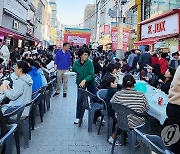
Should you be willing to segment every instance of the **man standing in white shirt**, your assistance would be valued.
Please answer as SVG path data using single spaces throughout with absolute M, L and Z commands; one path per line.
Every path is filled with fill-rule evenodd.
M 3 63 L 6 67 L 9 62 L 10 53 L 8 47 L 5 45 L 3 45 L 3 41 L 4 40 L 0 39 L 0 58 L 1 58 L 5 61 Z

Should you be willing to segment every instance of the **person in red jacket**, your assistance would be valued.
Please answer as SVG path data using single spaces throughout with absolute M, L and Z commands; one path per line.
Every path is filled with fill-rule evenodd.
M 167 60 L 166 59 L 166 54 L 164 53 L 160 53 L 159 56 L 159 60 L 158 64 L 160 65 L 161 73 L 164 75 L 166 71 L 168 68 L 169 64 Z
M 159 59 L 156 53 L 153 53 L 152 58 L 152 64 L 150 65 L 158 64 L 159 60 Z

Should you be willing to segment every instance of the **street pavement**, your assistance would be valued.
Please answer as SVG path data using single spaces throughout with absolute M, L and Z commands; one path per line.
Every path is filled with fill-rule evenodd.
M 97 135 L 98 124 L 93 126 L 93 132 L 88 134 L 87 128 L 88 124 L 87 123 L 87 111 L 80 129 L 78 125 L 74 125 L 76 104 L 77 95 L 77 91 L 75 83 L 75 77 L 69 77 L 68 88 L 67 98 L 62 98 L 62 92 L 59 96 L 51 98 L 51 106 L 50 111 L 46 112 L 43 123 L 40 122 L 39 115 L 37 118 L 37 123 L 35 128 L 32 132 L 32 139 L 30 142 L 29 148 L 25 149 L 21 147 L 21 153 L 24 154 L 110 154 L 111 149 L 111 145 L 106 140 L 106 135 L 105 126 L 102 127 L 100 135 Z M 115 146 L 115 153 L 128 154 L 129 152 L 129 146 Z M 137 149 L 136 153 L 142 153 L 141 147 Z

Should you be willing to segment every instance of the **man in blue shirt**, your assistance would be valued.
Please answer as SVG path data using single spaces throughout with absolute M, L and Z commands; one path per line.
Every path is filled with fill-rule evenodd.
M 70 44 L 66 42 L 67 43 L 63 43 L 63 49 L 57 51 L 55 58 L 55 69 L 57 72 L 57 78 L 56 93 L 55 92 L 54 96 L 59 95 L 60 91 L 60 84 L 63 78 L 63 97 L 66 97 L 67 95 L 67 77 L 63 76 L 64 73 L 67 72 L 72 65 L 71 56 L 69 49 L 70 48 Z

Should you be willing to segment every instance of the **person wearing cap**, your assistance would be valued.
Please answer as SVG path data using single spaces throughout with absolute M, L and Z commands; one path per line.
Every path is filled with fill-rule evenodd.
M 172 57 L 174 58 L 170 61 L 170 67 L 175 68 L 173 69 L 178 69 L 176 68 L 180 65 L 179 52 L 174 52 L 176 53 L 172 53 Z
M 10 53 L 8 47 L 7 46 L 3 44 L 3 40 L 1 38 L 0 41 L 0 58 L 2 58 L 4 60 L 3 63 L 6 67 L 9 62 Z

